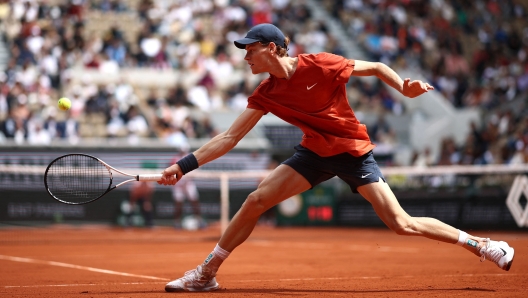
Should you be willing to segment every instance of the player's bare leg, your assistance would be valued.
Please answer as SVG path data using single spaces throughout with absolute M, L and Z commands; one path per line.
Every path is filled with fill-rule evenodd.
M 222 263 L 236 247 L 243 243 L 249 236 L 252 232 L 258 221 L 260 215 L 270 208 L 294 195 L 298 194 L 312 187 L 305 178 L 290 167 L 286 165 L 282 165 L 273 170 L 270 175 L 261 182 L 257 189 L 249 195 L 242 206 L 232 219 L 216 247 L 209 255 L 204 262 L 195 269 L 185 273 L 184 277 L 170 282 L 166 285 L 165 290 L 170 292 L 183 291 L 210 291 L 218 289 L 219 286 L 215 279 L 216 273 Z
M 494 262 L 501 268 L 505 270 L 509 270 L 514 257 L 514 249 L 505 242 L 492 241 L 488 238 L 482 238 L 470 235 L 436 219 L 427 217 L 412 217 L 403 210 L 387 183 L 382 181 L 358 187 L 358 192 L 371 203 L 378 216 L 390 229 L 401 235 L 417 236 L 421 236 L 440 241 L 453 244 L 458 244 L 481 258 L 481 262 L 487 259 Z
M 312 187 L 304 177 L 287 165 L 279 165 L 267 178 L 262 181 L 257 190 L 250 194 L 240 209 L 233 218 L 225 232 L 219 241 L 219 245 L 226 250 L 231 252 L 239 245 L 247 239 L 253 230 L 261 214 L 270 208 L 287 199 Z

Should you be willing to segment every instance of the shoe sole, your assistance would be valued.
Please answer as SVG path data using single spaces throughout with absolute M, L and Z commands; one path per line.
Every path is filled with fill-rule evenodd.
M 215 286 L 203 288 L 177 288 L 167 287 L 166 285 L 165 290 L 167 292 L 206 292 L 215 291 L 221 288 L 219 284 L 216 284 Z
M 515 252 L 512 246 L 512 252 L 513 256 L 512 258 L 507 264 L 506 268 L 504 268 L 505 271 L 509 271 L 512 264 L 515 256 Z

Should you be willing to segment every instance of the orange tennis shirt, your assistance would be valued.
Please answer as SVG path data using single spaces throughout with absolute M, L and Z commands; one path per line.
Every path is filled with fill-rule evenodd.
M 290 79 L 280 79 L 272 75 L 261 83 L 249 98 L 247 108 L 261 110 L 267 113 L 269 112 L 289 123 L 300 128 L 304 133 L 301 144 L 320 156 L 325 157 L 347 152 L 357 157 L 364 155 L 375 147 L 368 136 L 366 126 L 358 121 L 348 102 L 345 85 L 354 69 L 354 60 L 350 60 L 340 56 L 328 53 L 321 53 L 317 54 L 302 54 L 298 56 L 299 61 L 296 70 Z

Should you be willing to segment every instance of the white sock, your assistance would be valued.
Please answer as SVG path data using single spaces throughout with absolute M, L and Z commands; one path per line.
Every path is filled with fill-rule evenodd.
M 221 265 L 225 259 L 229 256 L 230 252 L 227 251 L 223 249 L 217 244 L 214 249 L 208 256 L 204 261 L 203 266 L 207 267 L 215 275 Z
M 462 246 L 466 243 L 466 239 L 467 239 L 469 235 L 466 232 L 459 230 L 459 238 L 457 244 L 457 245 Z
M 213 251 L 215 255 L 224 260 L 230 255 L 230 252 L 227 251 L 223 249 L 217 244 L 214 249 Z

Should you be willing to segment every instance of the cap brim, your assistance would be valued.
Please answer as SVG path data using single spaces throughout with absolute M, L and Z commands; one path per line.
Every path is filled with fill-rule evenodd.
M 246 45 L 254 43 L 260 41 L 255 39 L 249 38 L 244 38 L 242 39 L 241 39 L 234 41 L 234 43 L 237 48 L 244 49 Z

